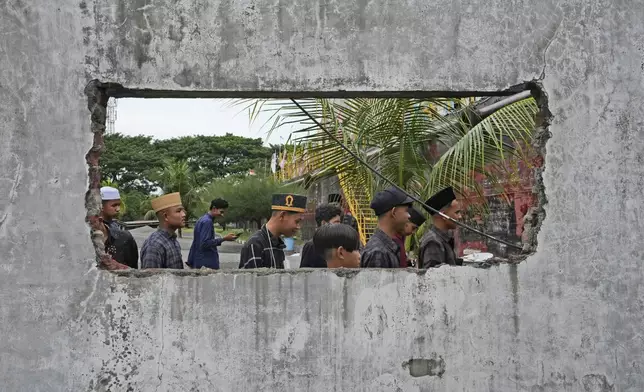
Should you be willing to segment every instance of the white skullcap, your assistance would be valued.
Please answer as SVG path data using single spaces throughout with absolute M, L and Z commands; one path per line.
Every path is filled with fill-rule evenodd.
M 100 192 L 102 201 L 115 200 L 119 200 L 120 196 L 119 191 L 115 188 L 107 186 L 105 186 L 100 189 Z

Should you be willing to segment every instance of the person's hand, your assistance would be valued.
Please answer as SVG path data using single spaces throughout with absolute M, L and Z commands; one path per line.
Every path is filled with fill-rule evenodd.
M 234 241 L 237 237 L 237 235 L 233 233 L 230 233 L 223 237 L 224 242 L 225 241 Z

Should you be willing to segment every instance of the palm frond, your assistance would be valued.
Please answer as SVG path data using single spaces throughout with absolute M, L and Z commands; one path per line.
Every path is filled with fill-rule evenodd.
M 449 148 L 432 168 L 428 195 L 448 186 L 454 187 L 459 193 L 463 193 L 468 189 L 475 189 L 473 173 L 489 174 L 487 167 L 491 164 L 504 161 L 508 158 L 515 157 L 526 159 L 524 146 L 529 145 L 535 123 L 535 117 L 538 111 L 538 107 L 534 98 L 527 98 L 504 107 L 495 112 L 481 121 L 470 129 L 454 143 L 456 136 L 445 133 L 437 134 L 437 141 Z

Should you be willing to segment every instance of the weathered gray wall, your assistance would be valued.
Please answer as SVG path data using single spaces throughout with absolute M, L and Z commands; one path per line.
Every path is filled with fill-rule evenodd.
M 643 151 L 644 4 L 637 0 L 467 1 L 388 1 L 138 0 L 0 0 L 0 308 L 0 377 L 3 391 L 341 390 L 346 391 L 643 391 L 644 321 L 642 254 L 644 172 Z M 375 270 L 348 277 L 326 272 L 262 275 L 246 273 L 235 275 L 121 277 L 93 268 L 94 253 L 85 222 L 84 197 L 88 183 L 84 158 L 92 139 L 83 87 L 92 77 L 134 88 L 218 90 L 497 90 L 541 76 L 554 118 L 546 158 L 547 217 L 539 236 L 539 252 L 517 267 L 502 266 L 487 270 L 441 268 L 425 275 Z M 431 374 L 444 367 L 444 374 L 413 377 L 403 363 L 413 357 L 435 360 Z

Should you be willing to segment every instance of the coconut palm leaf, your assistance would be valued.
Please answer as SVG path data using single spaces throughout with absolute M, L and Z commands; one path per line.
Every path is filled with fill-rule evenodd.
M 468 129 L 467 124 L 462 124 L 466 132 L 454 143 L 455 137 L 446 133 L 436 133 L 436 141 L 449 148 L 432 167 L 430 180 L 427 193 L 431 194 L 447 186 L 452 186 L 460 193 L 476 187 L 474 180 L 474 173 L 480 173 L 490 176 L 490 168 L 493 164 L 503 162 L 507 159 L 514 158 L 527 161 L 530 148 L 530 142 L 535 124 L 535 117 L 538 111 L 536 101 L 532 98 L 527 98 L 504 107 L 493 113 Z
M 461 194 L 468 190 L 482 196 L 483 188 L 474 181 L 474 175 L 479 172 L 495 182 L 493 169 L 503 168 L 494 164 L 503 162 L 510 157 L 525 159 L 538 107 L 533 98 L 524 99 L 504 107 L 483 118 L 478 114 L 475 101 L 462 101 L 440 98 L 430 100 L 353 98 L 344 100 L 310 99 L 297 101 L 303 108 L 354 153 L 366 161 L 388 179 L 419 196 L 427 196 L 446 186 L 452 186 Z M 387 185 L 357 162 L 355 158 L 342 148 L 312 121 L 306 114 L 290 101 L 280 100 L 245 100 L 246 107 L 255 119 L 261 111 L 272 111 L 269 133 L 283 125 L 300 124 L 301 128 L 292 133 L 289 141 L 301 147 L 305 154 L 297 157 L 307 162 L 307 167 L 312 168 L 307 177 L 308 183 L 341 173 L 348 178 L 347 182 L 371 194 Z M 436 162 L 429 156 L 427 146 L 431 143 L 436 143 L 446 150 Z
M 352 151 L 378 170 L 387 178 L 402 186 L 418 176 L 419 172 L 426 170 L 429 164 L 422 148 L 431 137 L 427 130 L 433 120 L 427 115 L 428 104 L 423 100 L 400 99 L 375 99 L 357 98 L 330 104 L 325 102 L 320 105 L 331 108 L 325 111 L 331 116 L 325 118 L 326 128 L 333 131 Z M 352 156 L 341 148 L 322 130 L 313 131 L 309 129 L 307 134 L 300 136 L 294 133 L 293 141 L 297 143 L 308 143 L 310 155 L 324 157 L 326 166 L 334 165 L 337 172 L 342 172 L 352 176 L 356 175 L 355 181 L 362 185 L 371 184 L 379 188 L 383 186 L 382 181 L 375 181 L 370 173 L 356 170 L 360 165 Z

